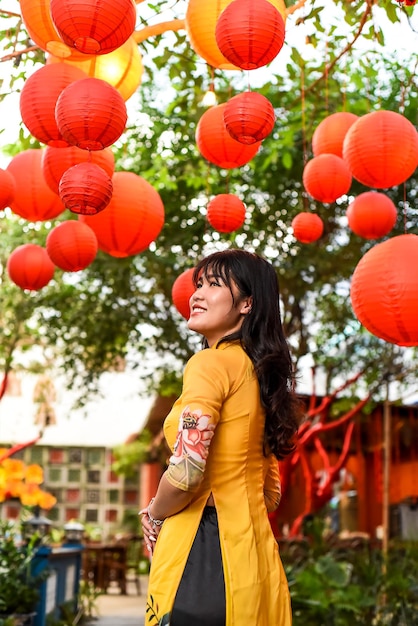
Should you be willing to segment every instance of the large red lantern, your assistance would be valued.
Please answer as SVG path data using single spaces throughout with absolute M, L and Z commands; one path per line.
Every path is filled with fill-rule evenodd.
M 228 233 L 235 231 L 243 225 L 245 221 L 246 208 L 244 204 L 238 197 L 233 194 L 219 194 L 212 199 L 208 204 L 207 209 L 207 217 L 208 221 L 213 228 L 219 232 Z
M 302 243 L 308 244 L 318 240 L 323 234 L 324 225 L 322 219 L 316 214 L 308 212 L 301 212 L 295 216 L 295 217 L 292 221 L 293 234 L 298 241 Z
M 10 171 L 5 170 L 0 168 L 0 210 L 2 210 L 10 205 L 14 197 L 16 187 L 15 180 Z
M 46 250 L 51 260 L 56 266 L 65 271 L 76 272 L 84 269 L 93 262 L 97 254 L 98 246 L 96 235 L 90 227 L 77 220 L 68 220 L 61 223 L 52 229 L 48 235 L 46 241 Z
M 242 69 L 251 70 L 267 65 L 275 58 L 283 46 L 285 35 L 285 26 L 283 18 L 279 11 L 267 0 L 233 0 L 222 12 L 217 22 L 215 33 L 216 41 L 221 52 L 232 64 Z
M 329 153 L 342 157 L 344 139 L 350 127 L 359 119 L 357 115 L 349 112 L 337 112 L 326 117 L 316 128 L 312 137 L 312 150 L 315 157 L 320 154 Z
M 145 250 L 158 237 L 164 222 L 164 207 L 160 195 L 145 179 L 131 172 L 116 172 L 113 176 L 113 193 L 111 201 L 105 210 L 93 216 L 80 215 L 79 219 L 91 227 L 96 235 L 100 249 L 112 256 L 121 258 L 137 254 Z
M 75 213 L 87 215 L 94 215 L 105 209 L 109 203 L 112 196 L 113 188 L 112 180 L 104 169 L 93 163 L 85 162 L 73 166 L 64 173 L 59 184 L 59 195 L 65 207 Z
M 352 178 L 350 171 L 343 159 L 333 154 L 321 154 L 307 162 L 303 171 L 303 184 L 306 190 L 314 199 L 324 203 L 332 203 L 348 192 L 351 186 Z
M 54 275 L 55 267 L 48 255 L 46 249 L 36 244 L 27 243 L 16 248 L 11 254 L 7 262 L 7 271 L 11 280 L 22 289 L 33 290 L 38 290 L 47 285 Z
M 100 150 L 109 146 L 119 139 L 125 128 L 127 117 L 127 112 L 125 102 L 117 90 L 105 81 L 95 78 L 85 78 L 70 85 L 62 92 L 57 101 L 55 113 L 58 128 L 65 139 L 70 145 L 74 145 L 82 149 L 93 150 Z
M 354 233 L 367 239 L 376 239 L 382 237 L 390 232 L 396 223 L 397 217 L 397 211 L 395 205 L 389 197 L 382 193 L 373 191 L 369 191 L 361 194 L 348 206 L 346 214 L 349 226 Z
M 54 24 L 60 36 L 67 45 L 76 49 L 85 54 L 104 54 L 109 53 L 123 45 L 132 34 L 135 28 L 136 18 L 136 6 L 132 0 L 51 0 L 50 5 L 51 16 Z
M 42 143 L 57 147 L 64 147 L 68 145 L 58 128 L 55 117 L 55 109 L 58 97 L 66 87 L 74 82 L 87 77 L 81 69 L 67 65 L 46 65 L 34 72 L 25 82 L 20 95 L 20 111 L 23 122 L 31 134 Z
M 260 93 L 248 91 L 237 95 L 231 98 L 226 104 L 224 111 L 224 122 L 227 130 L 231 137 L 241 143 L 250 144 L 263 140 L 270 134 L 274 127 L 275 121 L 275 114 L 274 109 L 269 100 Z
M 418 236 L 413 234 L 406 234 L 394 237 L 376 245 L 365 254 L 358 264 L 353 274 L 351 284 L 351 300 L 354 312 L 361 324 L 374 335 L 389 342 L 402 346 L 418 346 Z
M 55 64 L 64 63 L 80 69 L 88 76 L 104 80 L 114 87 L 126 102 L 133 94 L 141 83 L 143 71 L 142 59 L 138 45 L 132 35 L 123 45 L 116 50 L 108 54 L 97 56 L 88 56 L 84 59 L 62 59 L 49 54 L 46 59 L 47 64 Z
M 45 180 L 50 188 L 57 194 L 59 194 L 59 184 L 64 172 L 71 167 L 80 163 L 88 162 L 100 166 L 110 177 L 113 175 L 115 163 L 113 153 L 110 147 L 103 150 L 91 151 L 83 150 L 74 146 L 70 146 L 66 148 L 60 148 L 48 147 L 43 151 L 41 167 Z
M 30 149 L 21 152 L 14 156 L 8 165 L 7 170 L 15 178 L 16 188 L 14 198 L 10 205 L 12 211 L 22 217 L 30 221 L 45 221 L 58 216 L 65 210 L 65 208 L 59 196 L 52 191 L 46 183 L 42 173 L 41 165 L 42 159 L 42 150 L 38 149 Z
M 202 156 L 209 161 L 221 168 L 230 169 L 242 166 L 250 161 L 256 154 L 262 142 L 257 142 L 250 145 L 246 145 L 239 142 L 232 138 L 226 129 L 224 121 L 224 111 L 227 104 L 224 103 L 219 105 L 212 107 L 203 113 L 197 125 L 196 132 L 196 140 L 197 146 Z
M 177 310 L 184 318 L 188 320 L 190 316 L 190 307 L 189 302 L 191 297 L 196 290 L 193 280 L 194 268 L 192 268 L 185 271 L 177 277 L 172 286 L 172 301 Z
M 402 115 L 392 111 L 380 110 L 365 115 L 357 120 L 348 131 L 343 144 L 343 157 L 350 169 L 354 178 L 366 186 L 377 188 L 387 188 L 401 184 L 413 174 L 418 165 L 418 134 L 413 124 Z

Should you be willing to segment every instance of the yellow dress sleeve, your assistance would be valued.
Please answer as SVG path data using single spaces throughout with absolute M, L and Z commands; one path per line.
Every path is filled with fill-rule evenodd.
M 279 505 L 281 497 L 281 484 L 279 472 L 278 461 L 275 456 L 271 454 L 265 461 L 264 496 L 268 512 L 270 513 L 276 510 Z

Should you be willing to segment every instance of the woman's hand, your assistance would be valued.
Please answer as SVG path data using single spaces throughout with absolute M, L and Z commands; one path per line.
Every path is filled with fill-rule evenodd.
M 151 556 L 154 551 L 156 541 L 161 529 L 161 524 L 159 527 L 151 521 L 149 517 L 147 509 L 142 509 L 138 514 L 142 516 L 141 519 L 141 523 L 146 547 Z

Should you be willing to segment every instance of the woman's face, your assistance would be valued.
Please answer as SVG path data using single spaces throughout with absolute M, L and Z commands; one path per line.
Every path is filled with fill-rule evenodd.
M 197 289 L 190 299 L 190 317 L 188 321 L 188 328 L 201 334 L 206 338 L 209 346 L 213 345 L 223 337 L 239 330 L 242 324 L 245 315 L 251 308 L 250 298 L 240 298 L 236 284 L 232 282 L 233 299 L 229 286 L 223 282 L 221 278 L 215 277 L 208 271 L 207 275 L 202 274 L 197 285 Z

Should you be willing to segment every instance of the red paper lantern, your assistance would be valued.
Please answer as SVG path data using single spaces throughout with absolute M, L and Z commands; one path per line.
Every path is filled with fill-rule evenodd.
M 52 262 L 58 267 L 65 271 L 76 272 L 84 269 L 93 262 L 97 254 L 98 246 L 96 235 L 90 227 L 77 220 L 69 220 L 61 223 L 52 229 L 46 238 L 46 250 Z
M 76 164 L 87 162 L 92 163 L 100 167 L 111 177 L 113 174 L 115 165 L 113 151 L 109 148 L 92 152 L 83 150 L 74 146 L 70 146 L 66 148 L 61 148 L 47 147 L 43 152 L 41 165 L 43 174 L 46 182 L 51 189 L 57 194 L 59 194 L 59 183 L 65 171 Z
M 362 257 L 353 274 L 351 284 L 351 301 L 355 315 L 364 327 L 376 336 L 389 342 L 402 346 L 418 346 L 418 236 L 413 234 L 406 234 L 394 237 L 373 247 Z
M 190 304 L 189 306 L 190 299 L 196 290 L 193 280 L 194 268 L 192 268 L 185 271 L 177 277 L 172 286 L 172 301 L 177 310 L 184 318 L 188 320 L 190 316 Z
M 248 91 L 235 96 L 228 101 L 224 109 L 224 122 L 227 130 L 231 137 L 241 143 L 246 144 L 252 144 L 263 140 L 270 134 L 274 127 L 275 121 L 275 114 L 273 106 L 267 98 L 256 92 Z
M 75 213 L 87 215 L 94 215 L 105 209 L 109 203 L 112 196 L 113 186 L 112 180 L 106 172 L 100 167 L 94 163 L 84 162 L 71 167 L 63 174 L 59 186 L 59 195 L 65 207 Z
M 346 214 L 349 226 L 354 233 L 367 239 L 376 239 L 382 237 L 390 232 L 396 223 L 397 217 L 397 211 L 395 205 L 389 197 L 382 193 L 370 191 L 361 194 L 348 206 Z
M 222 12 L 217 22 L 215 33 L 216 41 L 221 52 L 232 64 L 246 70 L 251 70 L 267 65 L 275 58 L 283 46 L 285 35 L 285 26 L 283 18 L 279 11 L 267 0 L 234 0 Z
M 212 199 L 208 204 L 207 209 L 207 217 L 208 221 L 213 228 L 219 232 L 228 233 L 238 229 L 244 224 L 246 209 L 244 203 L 236 196 L 232 194 L 219 194 Z
M 303 184 L 307 192 L 316 200 L 326 203 L 331 203 L 349 191 L 352 181 L 352 177 L 347 165 L 343 159 L 333 154 L 321 154 L 307 162 L 303 171 Z
M 357 115 L 349 112 L 337 112 L 326 117 L 316 128 L 312 137 L 312 149 L 314 156 L 326 153 L 335 155 L 342 157 L 343 144 L 346 134 L 355 121 L 359 119 Z
M 366 186 L 378 188 L 387 188 L 401 184 L 413 174 L 418 165 L 418 134 L 413 124 L 400 114 L 392 111 L 379 110 L 365 115 L 357 120 L 348 131 L 343 144 L 343 157 L 350 169 L 354 178 Z
M 15 180 L 11 173 L 8 171 L 0 168 L 0 210 L 2 210 L 10 205 L 14 197 L 15 192 L 16 188 Z
M 45 221 L 57 217 L 66 209 L 58 195 L 53 192 L 46 183 L 42 173 L 41 165 L 42 159 L 42 150 L 38 149 L 30 149 L 19 153 L 15 156 L 7 166 L 7 170 L 15 178 L 16 188 L 14 198 L 10 205 L 11 210 L 15 213 L 29 221 Z
M 149 244 L 155 240 L 161 231 L 164 221 L 164 207 L 159 194 L 145 179 L 131 172 L 116 172 L 113 176 L 113 197 L 105 210 L 94 216 L 80 216 L 79 219 L 91 227 L 97 236 L 98 244 L 100 249 L 112 256 L 121 258 L 137 254 L 148 248 Z
M 132 34 L 135 28 L 136 18 L 136 6 L 132 0 L 51 0 L 50 5 L 51 16 L 54 24 L 60 36 L 67 45 L 75 48 L 84 54 L 104 54 L 109 53 L 123 45 Z
M 299 242 L 308 244 L 318 240 L 322 236 L 324 227 L 322 219 L 317 214 L 306 212 L 301 212 L 295 216 L 291 223 L 294 236 Z
M 46 59 L 47 64 L 55 64 L 64 63 L 80 69 L 88 76 L 104 80 L 114 87 L 126 102 L 134 93 L 141 83 L 143 71 L 142 59 L 138 45 L 133 36 L 120 47 L 116 50 L 108 54 L 97 56 L 89 56 L 83 59 L 62 59 L 49 54 Z
M 47 285 L 54 275 L 55 267 L 44 248 L 36 244 L 27 243 L 16 248 L 11 254 L 7 262 L 7 271 L 10 278 L 14 283 L 22 289 L 33 290 L 38 290 Z
M 197 125 L 196 132 L 196 140 L 197 146 L 202 156 L 212 163 L 222 168 L 229 169 L 242 166 L 250 161 L 256 154 L 262 142 L 259 142 L 249 145 L 242 144 L 231 137 L 226 129 L 224 121 L 224 111 L 227 104 L 224 103 L 219 105 L 212 107 L 203 113 Z
M 82 149 L 93 150 L 100 150 L 113 144 L 121 135 L 124 131 L 127 119 L 127 112 L 124 100 L 114 87 L 102 80 L 95 78 L 85 78 L 70 85 L 62 92 L 57 101 L 55 113 L 58 128 L 65 139 L 70 145 L 74 145 Z
M 23 122 L 31 134 L 42 143 L 57 147 L 64 147 L 68 145 L 58 128 L 55 117 L 55 109 L 58 97 L 66 87 L 75 82 L 86 77 L 85 73 L 81 69 L 67 65 L 47 65 L 42 67 L 29 77 L 25 82 L 20 95 L 20 111 Z

